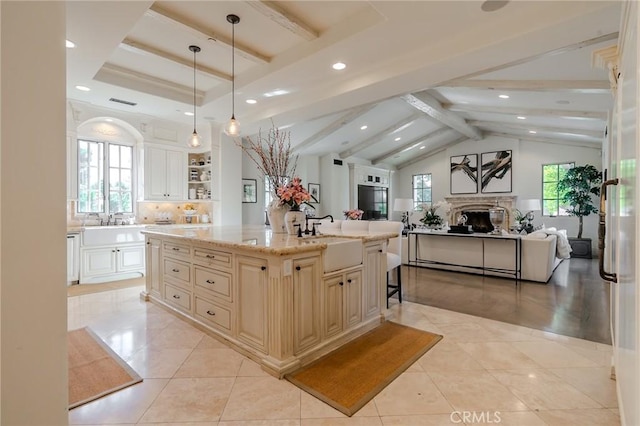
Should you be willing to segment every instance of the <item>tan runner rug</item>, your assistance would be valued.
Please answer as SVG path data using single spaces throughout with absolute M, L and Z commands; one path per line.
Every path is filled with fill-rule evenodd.
M 142 378 L 91 330 L 87 327 L 68 332 L 69 410 L 106 395 L 142 381 Z
M 388 321 L 376 328 L 295 372 L 285 375 L 285 378 L 303 390 L 328 404 L 350 417 L 439 341 L 442 336 Z

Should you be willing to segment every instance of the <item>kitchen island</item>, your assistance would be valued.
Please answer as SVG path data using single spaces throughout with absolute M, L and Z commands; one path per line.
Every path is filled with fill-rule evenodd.
M 146 288 L 142 296 L 147 300 L 162 305 L 218 338 L 224 339 L 234 348 L 259 363 L 265 371 L 280 377 L 350 341 L 378 325 L 386 313 L 386 250 L 388 239 L 397 236 L 391 233 L 343 233 L 299 238 L 294 235 L 272 233 L 270 229 L 261 226 L 223 227 L 185 227 L 159 226 L 145 228 L 146 252 Z

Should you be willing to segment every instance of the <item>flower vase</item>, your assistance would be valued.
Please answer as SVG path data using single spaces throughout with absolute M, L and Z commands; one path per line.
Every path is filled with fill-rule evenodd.
M 289 209 L 287 205 L 279 205 L 279 201 L 275 200 L 267 206 L 267 214 L 270 225 L 273 233 L 286 233 L 287 231 L 285 224 L 285 215 Z
M 289 234 L 297 234 L 297 229 L 296 225 L 300 225 L 301 229 L 305 223 L 305 216 L 306 216 L 304 212 L 298 209 L 294 210 L 293 209 L 286 212 L 284 219 L 286 225 L 286 229 Z

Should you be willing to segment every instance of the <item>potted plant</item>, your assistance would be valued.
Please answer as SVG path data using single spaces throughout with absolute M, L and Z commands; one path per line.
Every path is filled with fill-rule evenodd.
M 583 230 L 583 218 L 593 213 L 597 213 L 597 209 L 594 203 L 593 196 L 599 196 L 602 179 L 601 173 L 593 165 L 585 165 L 583 166 L 576 166 L 568 170 L 564 176 L 558 182 L 558 189 L 561 196 L 561 201 L 570 205 L 570 208 L 566 212 L 571 216 L 577 216 L 579 220 L 579 225 L 577 238 L 570 238 L 569 241 L 574 251 L 571 257 L 584 257 L 591 258 L 591 238 L 582 238 Z

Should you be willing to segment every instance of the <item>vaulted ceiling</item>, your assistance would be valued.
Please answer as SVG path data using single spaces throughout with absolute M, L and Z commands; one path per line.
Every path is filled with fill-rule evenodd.
M 189 124 L 194 119 L 183 113 L 193 111 L 193 54 L 187 46 L 198 44 L 196 97 L 198 126 L 222 124 L 231 117 L 232 27 L 226 15 L 237 14 L 241 20 L 235 27 L 235 115 L 241 123 L 244 136 L 275 125 L 290 131 L 293 148 L 300 154 L 322 155 L 332 152 L 345 159 L 355 156 L 381 166 L 402 167 L 466 139 L 480 140 L 491 134 L 555 143 L 600 146 L 612 102 L 608 58 L 615 57 L 621 2 L 575 1 L 486 1 L 138 1 L 132 2 L 76 1 L 67 3 L 67 38 L 77 45 L 68 51 L 67 96 L 75 105 L 89 104 Z M 331 69 L 336 61 L 347 64 L 344 70 Z M 87 93 L 76 89 L 77 84 L 91 88 Z M 136 105 L 122 104 L 111 99 L 126 101 Z

